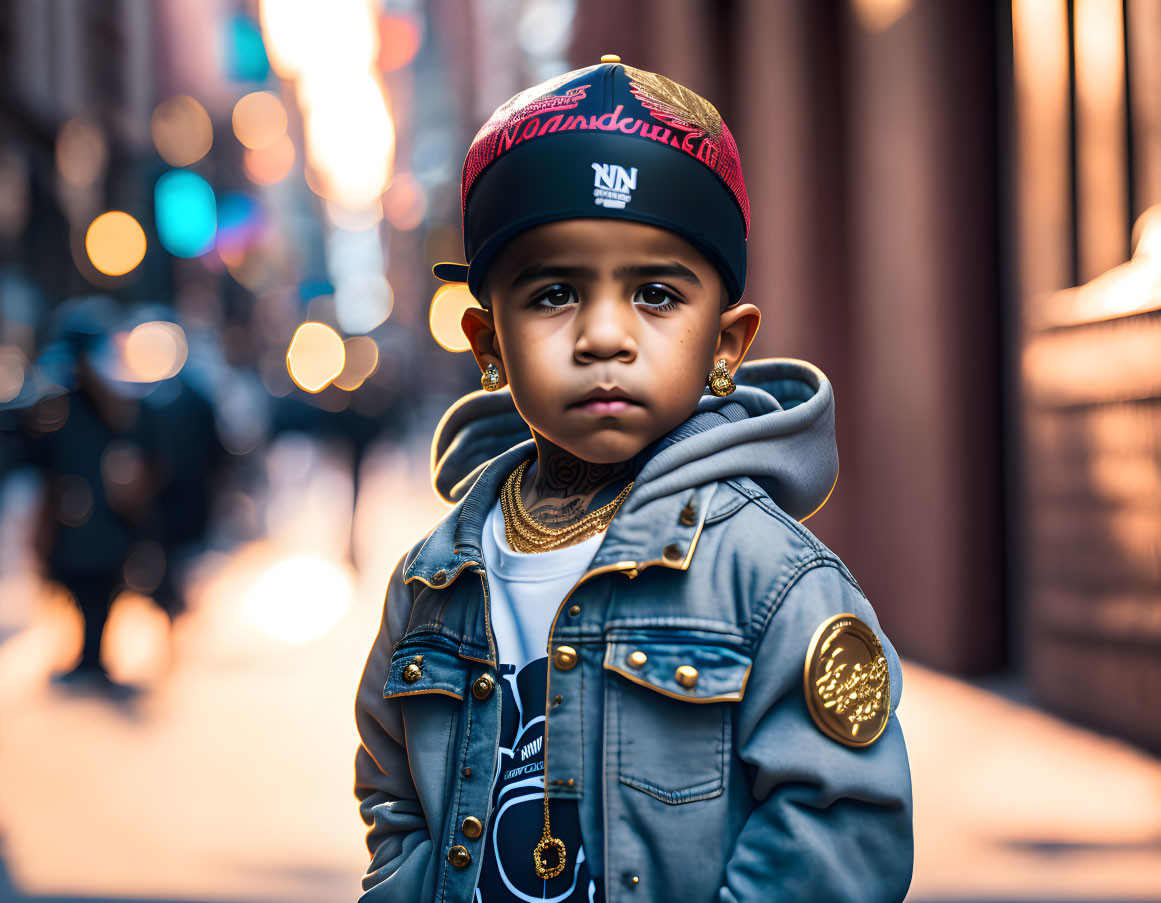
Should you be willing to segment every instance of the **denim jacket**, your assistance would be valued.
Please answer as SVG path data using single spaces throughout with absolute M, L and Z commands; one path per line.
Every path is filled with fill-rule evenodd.
M 900 663 L 861 590 L 841 561 L 798 522 L 822 505 L 837 477 L 831 389 L 821 371 L 800 361 L 755 361 L 738 369 L 738 390 L 727 398 L 704 397 L 692 418 L 651 449 L 589 568 L 560 604 L 548 640 L 550 696 L 559 699 L 547 712 L 545 777 L 551 796 L 578 800 L 581 831 L 592 874 L 603 876 L 608 903 L 674 900 L 721 903 L 780 901 L 901 901 L 912 872 L 912 816 L 909 765 L 896 712 L 901 688 Z M 457 506 L 395 567 L 380 626 L 358 690 L 356 784 L 371 860 L 363 882 L 365 901 L 468 903 L 474 898 L 484 839 L 464 834 L 465 818 L 489 824 L 502 707 L 481 545 L 482 525 L 506 475 L 535 449 L 528 435 L 506 392 L 469 395 L 444 416 L 433 445 L 436 487 Z M 813 634 L 828 617 L 853 613 L 875 631 L 888 661 L 891 713 L 880 739 L 859 749 L 829 738 L 812 721 L 804 691 L 804 662 Z M 697 669 L 695 685 L 679 684 L 676 672 L 684 664 Z

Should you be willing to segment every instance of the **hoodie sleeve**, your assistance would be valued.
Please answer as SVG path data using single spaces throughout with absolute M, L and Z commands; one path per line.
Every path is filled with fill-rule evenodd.
M 910 774 L 902 732 L 895 713 L 900 697 L 901 673 L 898 656 L 882 634 L 870 604 L 838 566 L 823 562 L 802 574 L 783 595 L 759 642 L 750 679 L 737 712 L 735 735 L 738 752 L 752 778 L 752 792 L 758 803 L 743 827 L 727 867 L 717 903 L 755 903 L 776 900 L 780 903 L 897 903 L 905 897 L 911 879 L 913 859 L 912 812 Z M 815 724 L 805 702 L 803 673 L 808 647 L 817 628 L 832 615 L 854 613 L 878 635 L 889 666 L 891 709 L 885 731 L 872 745 L 851 748 L 825 735 Z
M 369 828 L 366 840 L 371 860 L 363 880 L 364 901 L 419 900 L 432 854 L 432 843 L 425 817 L 412 780 L 404 740 L 404 728 L 399 701 L 382 697 L 389 670 L 394 639 L 404 632 L 410 612 L 410 594 L 402 579 L 410 554 L 398 563 L 389 583 L 381 623 L 358 687 L 355 712 L 361 743 L 356 753 L 354 793 L 359 801 L 360 814 Z

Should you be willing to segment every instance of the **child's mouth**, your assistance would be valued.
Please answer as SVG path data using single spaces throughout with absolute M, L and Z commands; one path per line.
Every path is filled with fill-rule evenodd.
M 572 406 L 590 414 L 599 415 L 619 413 L 637 404 L 624 399 L 592 399 Z

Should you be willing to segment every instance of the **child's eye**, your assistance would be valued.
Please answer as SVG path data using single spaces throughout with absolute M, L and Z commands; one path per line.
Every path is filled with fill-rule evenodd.
M 680 300 L 678 296 L 663 285 L 657 284 L 651 284 L 640 287 L 634 295 L 634 301 L 640 302 L 653 309 L 662 310 L 668 310 L 676 307 Z
M 573 303 L 577 300 L 575 291 L 569 286 L 561 284 L 556 284 L 549 287 L 534 298 L 532 304 L 536 308 L 549 310 L 558 309 Z

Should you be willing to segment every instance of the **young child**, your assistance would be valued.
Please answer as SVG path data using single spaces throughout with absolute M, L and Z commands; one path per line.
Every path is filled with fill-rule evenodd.
M 358 690 L 356 784 L 371 855 L 363 899 L 415 903 L 687 901 L 729 903 L 903 900 L 912 873 L 911 781 L 899 723 L 900 666 L 865 597 L 841 561 L 799 523 L 823 505 L 837 478 L 831 385 L 811 364 L 781 358 L 740 365 L 759 324 L 759 309 L 743 302 L 749 210 L 736 144 L 713 105 L 662 76 L 632 68 L 610 57 L 527 90 L 500 107 L 474 140 L 464 167 L 462 200 L 467 265 L 437 264 L 438 277 L 465 281 L 482 306 L 462 318 L 486 390 L 466 396 L 443 417 L 432 447 L 436 489 L 456 507 L 400 561 L 390 581 L 382 621 Z

